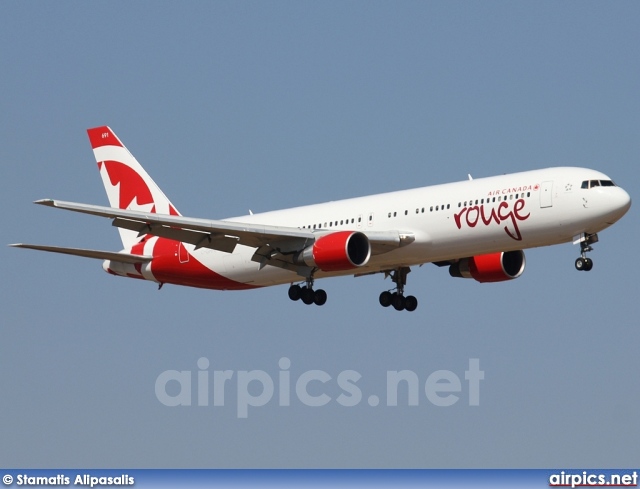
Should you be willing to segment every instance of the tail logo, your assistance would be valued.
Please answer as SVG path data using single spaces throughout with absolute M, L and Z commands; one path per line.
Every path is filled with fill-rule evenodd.
M 133 202 L 133 207 L 141 207 L 145 205 L 154 204 L 154 199 L 148 186 L 140 175 L 134 170 L 127 165 L 116 161 L 106 161 L 98 163 L 99 169 L 104 165 L 111 184 L 115 187 L 119 186 L 119 209 L 129 209 Z M 155 213 L 155 204 L 149 211 Z

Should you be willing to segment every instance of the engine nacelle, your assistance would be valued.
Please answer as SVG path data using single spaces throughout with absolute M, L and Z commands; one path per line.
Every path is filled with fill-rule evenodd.
M 364 233 L 353 231 L 340 231 L 319 237 L 313 244 L 297 254 L 294 258 L 294 263 L 316 267 L 324 271 L 337 271 L 346 270 L 359 267 L 364 265 L 368 262 L 371 255 L 371 247 L 368 239 Z
M 517 278 L 523 273 L 526 264 L 524 252 L 520 250 L 515 251 L 501 252 L 471 257 L 462 259 L 450 266 L 449 270 L 451 277 L 472 278 L 481 283 L 488 282 L 497 282 L 509 280 Z

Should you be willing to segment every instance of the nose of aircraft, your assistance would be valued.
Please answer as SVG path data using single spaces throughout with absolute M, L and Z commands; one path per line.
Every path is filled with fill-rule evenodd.
M 615 222 L 625 215 L 631 206 L 631 197 L 624 189 L 617 187 L 614 192 L 611 192 L 609 203 L 610 211 L 610 218 L 609 223 Z

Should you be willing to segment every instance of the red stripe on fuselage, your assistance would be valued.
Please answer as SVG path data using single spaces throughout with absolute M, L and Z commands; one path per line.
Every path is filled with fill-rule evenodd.
M 156 280 L 161 283 L 169 283 L 179 285 L 218 290 L 241 290 L 257 288 L 257 286 L 237 282 L 222 276 L 209 269 L 201 263 L 192 255 L 188 253 L 188 260 L 181 262 L 179 256 L 179 242 L 159 237 L 154 246 L 153 253 L 154 258 L 151 264 L 151 271 Z

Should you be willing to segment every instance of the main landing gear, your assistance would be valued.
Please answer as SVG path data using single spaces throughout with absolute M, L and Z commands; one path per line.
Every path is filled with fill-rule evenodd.
M 579 271 L 590 271 L 593 267 L 593 261 L 589 258 L 587 258 L 586 253 L 593 250 L 591 244 L 597 243 L 598 239 L 597 234 L 588 235 L 586 233 L 582 235 L 580 243 L 581 251 L 581 256 L 575 260 L 575 268 Z
M 406 284 L 406 275 L 410 272 L 410 268 L 406 267 L 402 267 L 386 273 L 396 285 L 395 292 L 385 291 L 380 294 L 379 301 L 382 306 L 385 307 L 393 306 L 396 310 L 400 311 L 402 310 L 413 311 L 417 308 L 418 302 L 416 298 L 411 295 L 404 297 L 404 287 Z
M 306 285 L 302 286 L 298 284 L 292 284 L 288 291 L 288 295 L 291 300 L 296 301 L 301 299 L 303 303 L 307 305 L 314 304 L 321 306 L 325 304 L 327 300 L 327 293 L 322 289 L 313 290 L 313 277 L 306 280 Z

